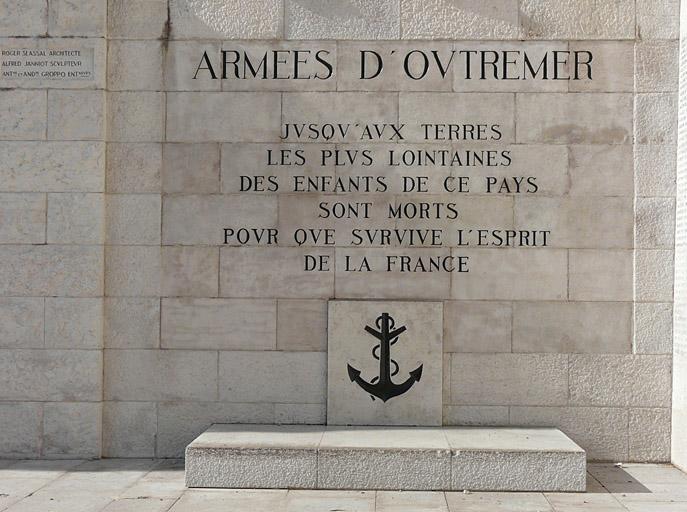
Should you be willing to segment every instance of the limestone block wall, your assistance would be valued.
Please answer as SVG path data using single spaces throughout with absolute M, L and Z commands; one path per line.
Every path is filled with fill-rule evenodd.
M 104 2 L 54 0 L 17 2 L 6 0 L 0 1 L 0 48 L 14 48 L 82 50 L 93 53 L 93 76 L 91 80 L 14 79 L 0 78 L 0 457 L 93 457 L 101 454 L 102 362 L 105 224 L 106 8 Z
M 675 269 L 674 345 L 673 350 L 674 365 L 673 386 L 672 445 L 672 462 L 683 469 L 687 469 L 687 445 L 684 441 L 687 437 L 687 126 L 684 122 L 687 118 L 687 22 L 687 4 L 682 1 L 681 10 L 680 44 L 680 76 L 677 183 Z
M 70 44 L 95 44 L 98 79 L 92 84 L 0 84 L 0 220 L 0 300 L 0 456 L 172 457 L 212 422 L 321 423 L 325 421 L 327 304 L 329 298 L 430 299 L 444 301 L 444 424 L 555 425 L 566 431 L 597 460 L 664 461 L 670 459 L 672 336 L 678 36 L 677 0 L 400 0 L 336 2 L 308 0 L 213 1 L 201 0 L 108 0 L 61 1 L 0 1 L 0 45 L 18 36 L 36 44 L 68 37 Z M 314 199 L 277 194 L 235 194 L 237 174 L 259 173 L 258 154 L 263 144 L 277 141 L 281 122 L 318 121 L 446 121 L 465 108 L 481 119 L 507 119 L 509 148 L 546 180 L 546 192 L 536 197 L 466 197 L 478 219 L 554 226 L 557 243 L 540 251 L 473 249 L 475 271 L 457 278 L 439 274 L 408 278 L 392 287 L 382 275 L 288 274 L 282 269 L 298 267 L 305 248 L 224 247 L 217 228 L 228 221 L 264 227 L 296 226 Z M 347 79 L 345 56 L 362 44 L 372 48 L 451 47 L 455 42 L 474 45 L 524 41 L 533 48 L 590 48 L 611 77 L 584 85 L 563 83 L 490 88 L 453 81 L 426 80 L 411 90 L 392 77 L 372 87 Z M 280 41 L 302 41 L 301 47 L 327 48 L 337 55 L 337 79 L 317 84 L 191 80 L 199 55 L 239 44 L 251 51 L 274 46 Z M 494 278 L 491 268 L 500 268 L 509 279 Z M 317 249 L 336 258 L 339 249 Z

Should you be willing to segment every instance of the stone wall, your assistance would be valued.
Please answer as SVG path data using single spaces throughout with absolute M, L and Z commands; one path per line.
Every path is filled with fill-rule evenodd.
M 681 7 L 680 48 L 680 76 L 677 171 L 675 261 L 674 324 L 674 339 L 673 354 L 674 364 L 673 374 L 672 462 L 684 470 L 687 470 L 687 401 L 687 126 L 686 122 L 687 116 L 687 22 L 687 3 L 683 1 Z
M 95 80 L 88 82 L 0 83 L 0 220 L 0 286 L 0 456 L 71 457 L 82 456 L 139 457 L 180 455 L 186 443 L 212 422 L 321 423 L 325 420 L 327 298 L 432 299 L 444 301 L 444 424 L 558 425 L 598 460 L 669 460 L 670 426 L 678 30 L 678 0 L 405 0 L 363 1 L 257 0 L 250 2 L 195 0 L 111 0 L 81 0 L 0 0 L 0 47 L 11 43 L 87 45 L 95 50 Z M 232 195 L 237 170 L 256 172 L 255 143 L 275 142 L 280 122 L 302 120 L 327 106 L 319 120 L 362 119 L 376 111 L 376 119 L 444 121 L 453 107 L 512 120 L 511 150 L 528 152 L 522 162 L 546 176 L 549 190 L 538 198 L 470 198 L 475 215 L 533 222 L 555 227 L 558 243 L 532 253 L 478 249 L 476 271 L 458 283 L 441 274 L 388 287 L 380 276 L 352 277 L 340 273 L 290 277 L 278 269 L 302 257 L 303 248 L 223 247 L 216 228 L 227 218 L 259 226 L 292 225 L 305 201 L 274 195 Z M 413 90 L 402 90 L 394 76 L 370 92 L 340 77 L 317 92 L 298 85 L 251 84 L 240 91 L 230 82 L 191 80 L 201 51 L 217 52 L 235 39 L 253 50 L 281 39 L 331 47 L 344 67 L 344 55 L 361 40 L 371 47 L 408 47 L 432 38 L 432 47 L 505 40 L 549 48 L 590 48 L 596 53 L 607 78 L 586 85 L 466 89 L 467 84 L 426 82 Z M 491 268 L 501 268 L 508 279 L 491 277 Z M 254 269 L 274 268 L 257 281 Z

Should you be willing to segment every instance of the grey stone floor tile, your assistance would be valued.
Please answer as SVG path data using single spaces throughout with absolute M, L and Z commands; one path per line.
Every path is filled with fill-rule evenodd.
M 444 492 L 404 491 L 378 491 L 376 497 L 376 512 L 448 512 L 448 506 Z
M 93 493 L 91 494 L 86 493 L 82 494 L 55 494 L 51 495 L 43 494 L 35 494 L 24 499 L 9 507 L 5 512 L 99 512 L 112 501 L 111 497 L 106 495 Z
M 450 512 L 553 512 L 553 510 L 542 493 L 503 493 L 489 492 L 471 493 L 447 492 L 446 497 L 449 507 Z
M 146 480 L 142 479 L 135 483 L 121 494 L 120 498 L 147 499 L 175 499 L 181 496 L 186 490 L 185 484 L 182 476 L 181 480 Z
M 122 498 L 112 502 L 103 509 L 102 512 L 167 512 L 177 500 L 175 499 L 170 499 L 148 498 L 144 499 L 128 498 Z
M 283 511 L 287 493 L 286 490 L 219 490 L 187 491 L 173 506 L 169 512 L 270 512 Z
M 0 474 L 4 478 L 20 478 L 43 479 L 49 479 L 56 478 L 64 474 L 68 471 L 73 471 L 74 468 L 84 463 L 84 460 L 22 460 L 16 461 L 6 469 L 3 469 Z
M 317 512 L 334 510 L 344 512 L 375 512 L 375 491 L 325 491 L 321 490 L 311 491 L 306 490 L 302 491 L 296 490 L 292 490 L 287 493 L 286 499 L 285 512 Z
M 545 495 L 555 512 L 577 512 L 581 511 L 600 512 L 625 512 L 625 508 L 613 495 L 606 493 L 602 494 L 590 493 L 546 493 Z

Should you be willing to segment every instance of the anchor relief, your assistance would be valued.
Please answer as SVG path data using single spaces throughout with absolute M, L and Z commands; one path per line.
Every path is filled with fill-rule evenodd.
M 377 329 L 365 325 L 365 330 L 380 341 L 372 350 L 373 357 L 379 361 L 379 374 L 368 382 L 361 377 L 361 371 L 348 364 L 348 374 L 352 382 L 356 383 L 364 390 L 374 397 L 380 398 L 384 403 L 392 398 L 406 393 L 415 383 L 420 381 L 423 368 L 422 364 L 414 370 L 409 373 L 409 378 L 400 384 L 396 384 L 392 381 L 392 377 L 399 373 L 399 365 L 391 356 L 391 347 L 397 342 L 400 335 L 407 330 L 405 326 L 394 329 L 396 321 L 386 312 L 376 318 L 375 324 Z

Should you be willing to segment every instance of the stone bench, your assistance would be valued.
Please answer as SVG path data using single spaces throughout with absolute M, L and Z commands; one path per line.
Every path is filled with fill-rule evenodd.
M 186 448 L 186 483 L 188 487 L 241 488 L 356 489 L 429 490 L 549 491 L 584 491 L 586 484 L 586 453 L 560 430 L 549 428 L 419 427 L 358 427 L 298 425 L 219 425 L 213 425 Z

